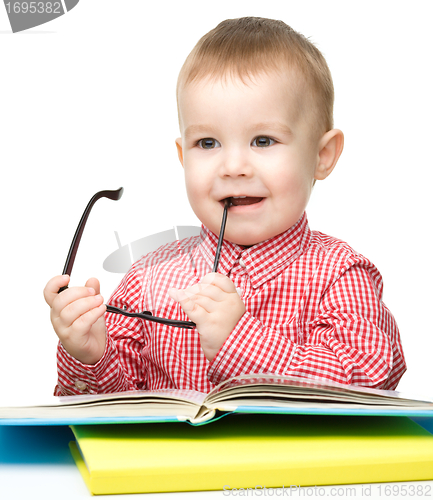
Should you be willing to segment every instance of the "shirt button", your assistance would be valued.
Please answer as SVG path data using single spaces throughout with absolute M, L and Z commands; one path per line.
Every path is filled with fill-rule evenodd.
M 87 389 L 87 384 L 84 382 L 80 380 L 76 380 L 74 386 L 79 390 L 83 392 Z
M 241 257 L 239 260 L 239 265 L 243 268 L 245 268 L 246 267 L 244 262 L 243 261 Z

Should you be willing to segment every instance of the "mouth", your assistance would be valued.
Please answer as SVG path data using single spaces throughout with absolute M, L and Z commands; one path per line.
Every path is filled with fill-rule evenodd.
M 242 206 L 253 205 L 259 203 L 264 199 L 263 197 L 241 196 L 232 196 L 234 197 L 229 197 L 221 200 L 220 203 L 224 203 L 226 199 L 227 200 L 229 201 L 229 207 L 234 206 Z

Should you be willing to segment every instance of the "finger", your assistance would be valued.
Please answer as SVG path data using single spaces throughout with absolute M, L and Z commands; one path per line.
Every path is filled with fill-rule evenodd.
M 183 291 L 185 290 L 172 288 L 168 290 L 168 295 L 174 300 L 179 303 L 183 300 L 188 299 L 189 296 Z
M 188 316 L 192 314 L 193 314 L 196 309 L 196 305 L 194 301 L 187 298 L 188 299 L 181 300 L 179 303 L 182 309 Z
M 57 296 L 60 288 L 67 285 L 71 278 L 67 275 L 61 275 L 53 278 L 49 281 L 45 287 L 43 292 L 46 303 L 51 307 L 54 300 Z
M 216 302 L 221 302 L 228 299 L 228 292 L 224 291 L 219 287 L 215 285 L 211 284 L 197 284 L 198 289 L 194 295 L 187 295 L 191 297 L 191 298 L 200 296 L 209 298 Z M 189 289 L 186 289 L 185 292 L 189 292 Z
M 201 324 L 205 323 L 207 318 L 209 317 L 209 313 L 202 307 L 192 299 L 186 299 L 179 302 L 182 309 L 189 319 L 197 324 Z
M 76 319 L 71 326 L 69 330 L 73 330 L 76 334 L 81 335 L 86 335 L 94 324 L 102 317 L 103 317 L 106 311 L 106 304 L 101 304 L 100 306 L 92 309 L 83 314 Z
M 91 296 L 76 300 L 71 303 L 62 309 L 58 317 L 64 328 L 70 327 L 77 319 L 91 311 L 100 307 L 103 303 L 103 299 L 101 295 Z
M 231 279 L 226 276 L 219 273 L 209 273 L 200 280 L 199 284 L 211 284 L 219 288 L 225 292 L 232 293 L 237 291 Z
M 56 295 L 52 303 L 52 310 L 51 314 L 53 319 L 59 316 L 62 310 L 70 304 L 80 299 L 96 295 L 94 289 L 89 287 L 73 287 L 65 290 L 61 293 Z
M 184 312 L 195 322 L 191 315 L 195 313 L 198 306 L 196 305 L 195 300 L 197 296 L 193 295 L 190 296 L 186 294 L 186 290 L 171 288 L 173 289 L 169 289 L 168 293 L 171 298 L 177 302 L 178 302 Z
M 98 295 L 100 292 L 100 283 L 98 279 L 96 278 L 89 278 L 84 286 L 92 288 L 95 290 L 95 294 Z
M 194 305 L 193 311 L 199 307 L 208 313 L 215 312 L 220 306 L 221 301 L 217 301 L 209 297 L 201 295 L 196 295 L 190 299 L 189 298 L 189 303 Z M 182 305 L 182 301 L 180 304 Z M 191 307 L 191 305 L 188 306 Z

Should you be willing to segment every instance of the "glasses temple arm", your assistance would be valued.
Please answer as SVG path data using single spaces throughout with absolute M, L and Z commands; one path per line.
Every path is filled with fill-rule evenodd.
M 107 190 L 96 193 L 90 200 L 81 218 L 73 238 L 62 273 L 70 275 L 73 267 L 78 248 L 88 217 L 93 206 L 98 199 L 105 197 L 116 201 L 120 199 L 123 193 L 123 188 L 119 188 L 118 190 Z M 59 291 L 59 293 L 67 288 L 68 287 L 62 287 Z
M 216 251 L 215 256 L 214 266 L 213 267 L 212 272 L 217 272 L 220 257 L 220 253 L 224 236 L 225 229 L 227 217 L 227 211 L 230 203 L 229 199 L 225 199 L 224 209 L 220 232 Z

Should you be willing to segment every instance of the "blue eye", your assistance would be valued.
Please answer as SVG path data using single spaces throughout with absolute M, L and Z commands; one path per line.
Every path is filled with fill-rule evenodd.
M 212 138 L 207 138 L 199 140 L 197 144 L 203 149 L 212 149 L 216 147 L 220 146 L 220 143 L 216 140 Z
M 262 147 L 267 147 L 275 143 L 275 141 L 269 137 L 265 136 L 260 136 L 254 139 L 252 144 L 253 146 Z

